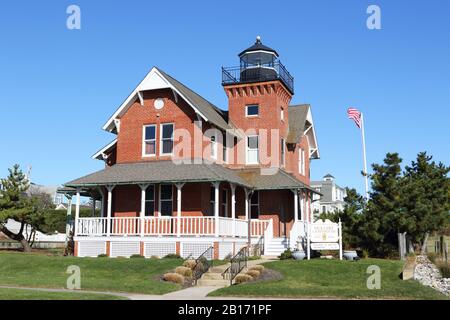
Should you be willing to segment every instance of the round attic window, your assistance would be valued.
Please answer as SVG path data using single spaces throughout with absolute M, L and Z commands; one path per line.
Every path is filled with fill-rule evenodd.
M 154 101 L 154 105 L 155 109 L 159 110 L 163 108 L 164 106 L 164 100 L 163 98 L 159 98 Z

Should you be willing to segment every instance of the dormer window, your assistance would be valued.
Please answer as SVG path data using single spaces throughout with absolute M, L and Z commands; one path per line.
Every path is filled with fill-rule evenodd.
M 254 117 L 259 115 L 259 106 L 257 105 L 247 105 L 246 108 L 246 117 Z

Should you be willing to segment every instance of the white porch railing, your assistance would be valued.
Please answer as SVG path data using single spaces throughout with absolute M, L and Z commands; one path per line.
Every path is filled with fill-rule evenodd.
M 198 216 L 188 217 L 184 216 L 182 217 L 116 217 L 110 219 L 110 231 L 108 234 L 108 218 L 80 218 L 76 221 L 75 235 L 80 236 L 104 236 L 108 235 L 115 236 L 215 236 L 216 226 L 215 217 L 207 216 L 209 217 Z M 248 222 L 244 220 L 221 217 L 218 218 L 218 232 L 219 236 L 225 236 L 248 237 Z M 255 219 L 250 222 L 252 237 L 260 237 L 266 234 L 272 221 L 270 220 L 259 220 Z M 273 235 L 273 229 L 269 232 Z

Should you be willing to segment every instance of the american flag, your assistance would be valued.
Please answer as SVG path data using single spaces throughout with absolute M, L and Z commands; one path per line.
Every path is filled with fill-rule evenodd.
M 358 128 L 361 128 L 361 112 L 354 108 L 349 108 L 347 112 L 349 119 L 355 120 L 354 121 Z

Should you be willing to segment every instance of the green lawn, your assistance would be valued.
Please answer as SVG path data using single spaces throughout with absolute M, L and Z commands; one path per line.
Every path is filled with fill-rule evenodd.
M 298 297 L 329 297 L 371 299 L 446 299 L 446 297 L 432 289 L 424 286 L 413 280 L 404 281 L 399 278 L 403 265 L 401 261 L 373 259 L 360 260 L 356 262 L 333 260 L 314 259 L 310 261 L 300 261 L 288 260 L 271 262 L 264 264 L 265 267 L 279 272 L 283 275 L 283 279 L 276 281 L 253 282 L 220 289 L 211 293 L 210 296 L 249 296 Z M 381 290 L 369 290 L 366 285 L 367 279 L 370 275 L 366 273 L 369 265 L 376 265 L 380 267 L 381 273 Z
M 8 289 L 0 288 L 0 300 L 121 300 L 126 298 L 124 298 L 111 295 L 95 294 L 88 293 L 50 292 L 37 291 L 20 289 Z
M 163 294 L 180 289 L 180 285 L 159 281 L 158 276 L 182 264 L 182 259 L 142 259 L 82 258 L 40 255 L 20 253 L 0 253 L 0 285 L 49 288 L 65 288 L 68 276 L 66 272 L 68 266 L 75 265 L 81 268 L 81 290 L 143 293 L 148 294 Z

